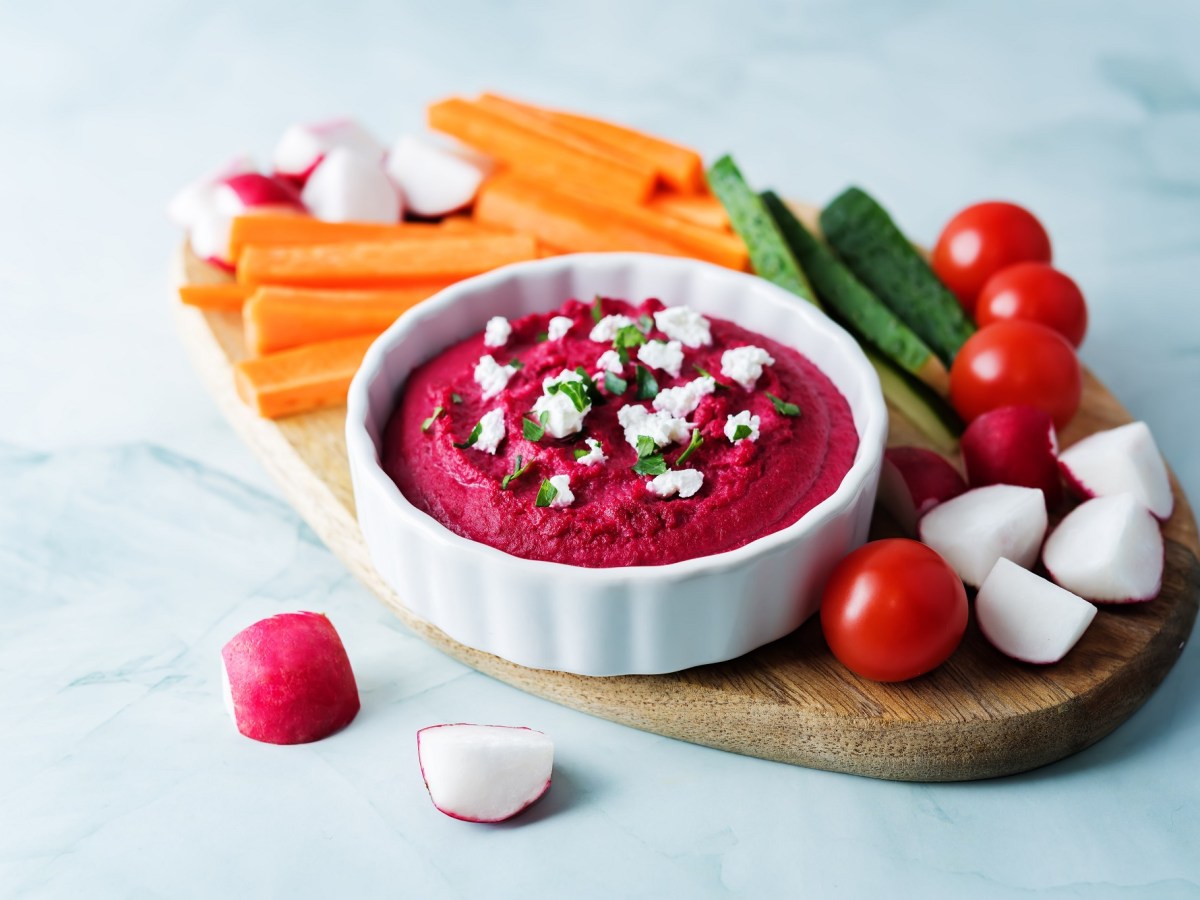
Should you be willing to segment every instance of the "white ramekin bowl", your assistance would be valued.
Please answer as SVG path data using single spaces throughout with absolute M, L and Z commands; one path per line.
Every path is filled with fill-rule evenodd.
M 461 643 L 528 667 L 592 675 L 664 673 L 736 657 L 793 631 L 817 609 L 823 585 L 834 563 L 865 540 L 873 508 L 887 428 L 887 414 L 875 372 L 854 340 L 813 306 L 759 278 L 691 260 L 642 254 L 578 254 L 513 265 L 454 285 L 403 315 L 369 350 L 348 394 L 347 447 L 359 522 L 374 566 L 410 610 Z M 479 331 L 491 316 L 517 317 L 554 310 L 570 297 L 589 299 L 597 294 L 639 302 L 649 296 L 732 321 L 797 349 L 822 369 L 848 400 L 860 439 L 853 465 L 835 492 L 793 524 L 737 549 L 667 565 L 596 569 L 519 558 L 455 534 L 407 501 L 380 465 L 380 440 L 408 374 L 448 346 Z

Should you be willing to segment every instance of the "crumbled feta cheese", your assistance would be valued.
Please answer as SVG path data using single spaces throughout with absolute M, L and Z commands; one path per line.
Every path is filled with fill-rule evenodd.
M 505 424 L 503 408 L 496 408 L 485 414 L 480 420 L 480 434 L 472 448 L 494 455 L 499 444 L 505 436 Z
M 711 345 L 712 341 L 710 330 L 710 322 L 698 313 L 686 306 L 678 306 L 664 309 L 654 314 L 654 320 L 658 329 L 667 335 L 669 339 L 680 341 L 683 345 L 692 348 Z
M 577 433 L 582 429 L 584 418 L 591 409 L 590 403 L 584 410 L 578 410 L 570 397 L 562 392 L 552 394 L 544 394 L 538 398 L 533 407 L 533 418 L 540 422 L 542 414 L 546 414 L 544 425 L 547 432 L 556 438 L 563 438 Z
M 680 386 L 661 390 L 654 399 L 652 404 L 656 410 L 668 412 L 672 416 L 681 418 L 691 414 L 698 406 L 702 397 L 713 393 L 715 389 L 715 380 L 707 375 Z
M 637 355 L 638 360 L 650 367 L 660 369 L 677 378 L 680 373 L 683 361 L 683 353 L 682 344 L 676 340 L 667 342 L 651 341 L 640 346 Z
M 550 483 L 556 490 L 556 496 L 550 501 L 549 506 L 553 508 L 564 508 L 570 506 L 574 500 L 574 495 L 570 489 L 570 475 L 563 474 L 552 476 L 548 479 Z
M 618 314 L 604 317 L 593 327 L 589 335 L 590 340 L 602 343 L 611 343 L 620 329 L 635 324 L 634 320 L 627 316 Z
M 704 477 L 700 471 L 691 469 L 672 470 L 656 477 L 647 483 L 648 490 L 659 497 L 664 498 L 677 494 L 682 498 L 687 498 L 696 494 L 703 484 Z
M 485 329 L 484 344 L 489 347 L 501 347 L 507 342 L 512 332 L 512 327 L 506 318 L 499 316 L 494 316 L 487 323 Z
M 762 374 L 764 365 L 773 365 L 775 361 L 764 349 L 751 345 L 726 350 L 722 355 L 722 375 L 738 383 L 746 390 L 752 390 L 757 380 Z
M 572 370 L 564 369 L 556 376 L 549 376 L 543 379 L 543 392 L 549 392 L 552 387 L 557 384 L 568 381 L 575 381 L 579 382 L 583 381 L 583 376 Z
M 474 379 L 482 391 L 482 399 L 487 400 L 496 396 L 504 390 L 509 380 L 519 369 L 510 365 L 500 366 L 491 355 L 483 355 L 474 368 Z
M 601 372 L 609 372 L 619 375 L 624 368 L 621 362 L 620 356 L 616 350 L 611 349 L 606 351 L 597 359 L 596 365 Z
M 638 437 L 643 435 L 652 439 L 657 446 L 661 447 L 674 442 L 686 442 L 690 440 L 692 427 L 686 420 L 674 417 L 670 413 L 662 411 L 651 413 L 645 407 L 634 405 L 627 405 L 618 410 L 618 422 L 623 428 L 626 441 L 636 450 Z
M 739 426 L 747 426 L 750 430 L 750 434 L 742 439 L 747 439 L 753 442 L 759 438 L 760 416 L 752 415 L 750 411 L 746 410 L 733 415 L 728 415 L 724 430 L 725 435 L 731 442 L 736 443 L 739 439 L 734 437 Z
M 570 330 L 573 326 L 574 322 L 571 318 L 564 316 L 554 316 L 549 320 L 547 328 L 547 339 L 551 341 L 556 341 L 562 339 Z
M 593 438 L 587 438 L 585 442 L 590 451 L 576 459 L 577 464 L 588 466 L 601 464 L 607 461 L 607 457 L 603 452 L 602 446 L 599 441 Z

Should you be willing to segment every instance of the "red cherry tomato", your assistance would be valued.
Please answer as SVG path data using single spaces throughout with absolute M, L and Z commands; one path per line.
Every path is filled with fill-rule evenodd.
M 1047 233 L 1041 224 L 1030 212 L 1012 203 L 994 201 L 976 204 L 963 210 L 953 217 L 943 230 L 933 251 L 932 266 L 935 272 L 957 297 L 967 312 L 973 315 L 978 294 L 985 283 L 993 274 L 1010 265 L 1026 261 L 1051 262 L 1051 245 Z
M 834 570 L 824 592 L 820 614 L 823 631 L 831 651 L 848 669 L 865 678 L 887 682 L 907 680 L 932 670 L 948 658 L 960 642 L 967 624 L 968 608 L 964 585 L 948 564 L 928 546 L 909 539 L 887 539 L 869 543 L 844 558 Z
M 1068 423 L 1078 409 L 1082 387 L 1081 370 L 1073 348 L 1060 334 L 1042 324 L 1029 321 L 1010 320 L 996 322 L 978 331 L 964 343 L 952 365 L 950 375 L 950 397 L 952 405 L 968 423 L 984 412 L 1004 406 L 1027 405 L 1041 409 L 1048 413 L 1060 429 Z
M 1027 262 L 1010 266 L 998 272 L 987 281 L 979 295 L 975 311 L 976 320 L 981 328 L 997 321 L 1014 319 L 1040 322 L 1058 332 L 1077 348 L 1081 344 L 1087 329 L 1088 316 L 1083 293 L 1069 276 L 1045 263 Z

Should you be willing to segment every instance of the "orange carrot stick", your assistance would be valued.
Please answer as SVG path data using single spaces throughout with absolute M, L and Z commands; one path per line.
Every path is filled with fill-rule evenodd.
M 368 335 L 310 344 L 271 355 L 241 361 L 234 365 L 235 384 L 240 397 L 263 417 L 275 418 L 338 404 L 344 402 L 349 385 L 374 337 Z
M 545 116 L 552 123 L 582 138 L 586 138 L 623 156 L 651 166 L 665 183 L 680 192 L 691 193 L 702 191 L 704 186 L 703 163 L 700 154 L 691 149 L 633 129 L 603 120 L 564 111 L 546 109 L 485 92 L 478 102 L 486 108 L 499 109 L 507 107 Z
M 237 270 L 238 282 L 249 285 L 270 284 L 319 287 L 371 287 L 460 280 L 510 263 L 537 258 L 536 242 L 532 236 L 523 234 L 480 234 L 436 233 L 429 237 L 384 241 L 275 247 L 247 246 L 243 252 Z
M 236 262 L 246 246 L 289 246 L 381 240 L 435 234 L 440 226 L 436 223 L 395 223 L 329 222 L 306 216 L 267 214 L 255 214 L 236 217 L 231 227 L 230 242 L 230 257 Z
M 246 304 L 243 310 L 247 350 L 251 355 L 259 356 L 311 343 L 358 335 L 377 335 L 387 329 L 403 312 L 441 290 L 445 284 L 429 284 L 390 290 L 364 291 L 337 291 L 267 286 L 258 289 Z
M 715 230 L 727 232 L 731 231 L 731 226 L 724 207 L 718 199 L 710 194 L 684 194 L 671 191 L 661 191 L 655 193 L 648 202 L 649 208 L 688 222 Z
M 244 303 L 253 290 L 241 284 L 230 283 L 194 284 L 184 284 L 179 287 L 179 297 L 184 304 L 202 309 L 238 311 L 242 309 Z
M 448 134 L 502 161 L 511 169 L 551 183 L 570 182 L 585 186 L 595 193 L 619 197 L 630 202 L 641 202 L 647 198 L 657 179 L 656 171 L 648 165 L 639 165 L 620 153 L 563 129 L 554 127 L 537 116 L 489 109 L 460 98 L 453 98 L 431 105 L 427 111 L 430 128 Z

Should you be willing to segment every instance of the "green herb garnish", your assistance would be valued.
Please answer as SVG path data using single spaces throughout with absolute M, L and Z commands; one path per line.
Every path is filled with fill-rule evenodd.
M 535 502 L 535 507 L 548 507 L 556 497 L 558 493 L 557 489 L 548 478 L 543 480 L 539 489 Z
M 614 348 L 619 350 L 641 345 L 646 343 L 646 336 L 640 331 L 636 325 L 626 325 L 618 329 L 614 336 Z
M 537 333 L 535 337 L 535 342 L 539 343 L 547 341 L 549 336 L 547 331 L 542 331 Z
M 733 443 L 750 437 L 752 433 L 752 430 L 750 426 L 743 424 L 738 424 L 735 429 L 733 436 Z
M 523 434 L 526 439 L 535 442 L 540 441 L 545 433 L 545 427 L 548 420 L 548 413 L 544 411 L 538 415 L 540 420 L 536 421 L 527 417 L 523 419 Z
M 644 435 L 638 435 L 637 440 L 636 449 L 638 454 L 638 458 L 641 459 L 648 457 L 658 452 L 658 447 L 655 441 L 651 437 Z
M 619 396 L 623 395 L 628 388 L 628 382 L 616 375 L 610 372 L 606 372 L 604 378 L 606 389 L 610 395 Z
M 599 390 L 593 378 L 587 372 L 583 366 L 577 366 L 575 371 L 581 378 L 588 397 L 592 405 L 596 406 L 603 405 L 607 400 Z
M 522 456 L 518 454 L 515 459 L 513 471 L 509 474 L 503 477 L 501 481 L 501 490 L 506 490 L 508 486 L 511 482 L 525 473 L 531 466 L 532 460 L 522 465 Z
M 646 314 L 642 314 L 639 318 L 638 321 L 641 331 L 646 334 L 652 331 L 654 327 L 654 321 L 650 315 Z
M 665 474 L 668 470 L 667 464 L 661 453 L 657 453 L 638 460 L 632 468 L 635 473 L 643 475 L 650 475 L 655 476 Z
M 589 446 L 587 447 L 576 447 L 573 451 L 574 459 L 578 461 L 593 452 L 593 448 Z M 602 450 L 602 445 L 597 440 L 597 448 Z
M 547 391 L 548 394 L 564 393 L 570 398 L 577 411 L 582 412 L 589 407 L 588 390 L 581 381 L 566 380 L 552 384 Z
M 457 393 L 451 393 L 451 399 L 452 403 L 456 404 L 460 404 L 464 401 L 461 395 Z
M 647 368 L 639 364 L 636 369 L 636 382 L 637 386 L 636 397 L 640 400 L 650 400 L 657 396 L 659 392 L 659 387 L 657 381 Z
M 801 410 L 797 405 L 786 401 L 768 392 L 764 393 L 771 401 L 776 412 L 784 416 L 797 417 L 801 415 Z
M 482 432 L 482 422 L 481 420 L 475 424 L 465 442 L 452 444 L 457 448 L 462 449 L 471 447 L 476 443 Z
M 593 323 L 598 324 L 604 316 L 602 308 L 602 301 L 600 295 L 596 294 L 591 309 L 591 315 Z
M 519 370 L 524 367 L 524 364 L 519 358 L 513 357 L 511 361 L 508 363 L 508 367 L 513 368 Z
M 683 453 L 677 459 L 674 465 L 677 467 L 683 464 L 687 459 L 704 441 L 699 429 L 693 429 L 691 436 L 690 443 Z
M 421 424 L 421 432 L 427 432 L 437 418 L 439 418 L 445 411 L 441 405 L 435 407 L 431 415 Z
M 710 378 L 714 381 L 716 389 L 727 389 L 730 387 L 723 383 L 714 376 L 708 371 L 697 364 L 693 364 L 693 369 L 701 375 L 701 376 Z

